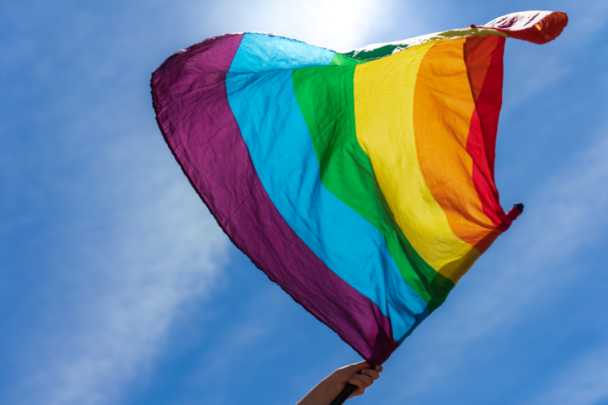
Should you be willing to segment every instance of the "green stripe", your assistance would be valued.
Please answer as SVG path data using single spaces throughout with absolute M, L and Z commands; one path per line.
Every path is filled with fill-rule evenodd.
M 405 237 L 394 217 L 377 183 L 370 160 L 359 144 L 356 135 L 354 105 L 354 74 L 356 65 L 364 62 L 337 53 L 329 66 L 298 69 L 293 71 L 293 81 L 296 98 L 310 132 L 317 157 L 321 167 L 321 180 L 325 187 L 344 203 L 375 226 L 385 239 L 388 249 L 405 281 L 424 299 L 431 312 L 442 304 L 454 284 L 427 264 L 417 253 Z
M 363 61 L 363 62 L 381 58 L 386 56 L 391 55 L 397 50 L 401 50 L 406 48 L 410 45 L 404 44 L 386 44 L 373 49 L 365 49 L 355 50 L 349 51 L 344 53 L 345 56 L 351 57 Z

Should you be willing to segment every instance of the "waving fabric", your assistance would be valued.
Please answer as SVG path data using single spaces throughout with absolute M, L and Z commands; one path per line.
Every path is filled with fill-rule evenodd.
M 502 100 L 503 50 L 507 36 L 542 44 L 556 38 L 567 23 L 567 15 L 557 12 L 529 12 L 507 15 L 482 26 L 436 34 L 339 53 L 283 37 L 254 33 L 231 34 L 205 40 L 172 56 L 152 74 L 152 93 L 158 124 L 180 166 L 228 236 L 264 273 L 374 365 L 385 361 L 422 320 L 443 303 L 451 289 L 500 234 L 507 230 L 520 211 L 503 212 L 494 180 L 494 154 L 499 112 Z

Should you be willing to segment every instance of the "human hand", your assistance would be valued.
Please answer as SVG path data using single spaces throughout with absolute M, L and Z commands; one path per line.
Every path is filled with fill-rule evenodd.
M 372 369 L 366 361 L 343 367 L 333 372 L 327 379 L 331 379 L 335 385 L 335 393 L 334 397 L 340 393 L 346 386 L 349 383 L 358 387 L 349 398 L 361 395 L 365 392 L 365 389 L 372 385 L 374 381 L 379 378 L 379 374 L 383 369 L 381 365 L 377 365 L 375 369 Z
M 348 398 L 364 394 L 366 388 L 373 384 L 374 380 L 379 379 L 379 374 L 383 369 L 381 365 L 378 365 L 372 370 L 367 362 L 363 361 L 358 363 L 343 367 L 335 371 L 313 388 L 297 405 L 327 405 L 345 388 L 348 383 L 356 385 L 357 389 Z

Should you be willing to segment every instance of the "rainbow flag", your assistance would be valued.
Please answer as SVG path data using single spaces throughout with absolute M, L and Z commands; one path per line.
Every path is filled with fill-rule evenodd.
M 173 54 L 152 75 L 152 93 L 158 124 L 177 161 L 226 234 L 264 273 L 372 364 L 383 363 L 424 318 L 441 305 L 457 282 L 501 233 L 507 230 L 522 208 L 503 212 L 494 180 L 495 141 L 502 96 L 504 38 L 511 37 L 544 44 L 558 36 L 567 23 L 567 16 L 560 12 L 527 12 L 508 15 L 481 26 L 444 32 L 340 53 L 279 36 L 256 33 L 232 34 L 211 38 Z

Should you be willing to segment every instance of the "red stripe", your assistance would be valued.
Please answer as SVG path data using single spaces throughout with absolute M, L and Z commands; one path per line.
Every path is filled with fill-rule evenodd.
M 502 103 L 503 73 L 503 61 L 505 38 L 498 36 L 468 37 L 465 46 L 465 59 L 476 107 L 471 122 L 470 132 L 467 141 L 467 150 L 473 160 L 473 181 L 483 207 L 484 211 L 496 226 L 503 231 L 507 229 L 511 222 L 506 216 L 499 202 L 499 196 L 494 177 L 495 150 L 499 116 Z M 499 235 L 498 231 L 491 239 L 484 242 L 480 248 L 484 250 Z

